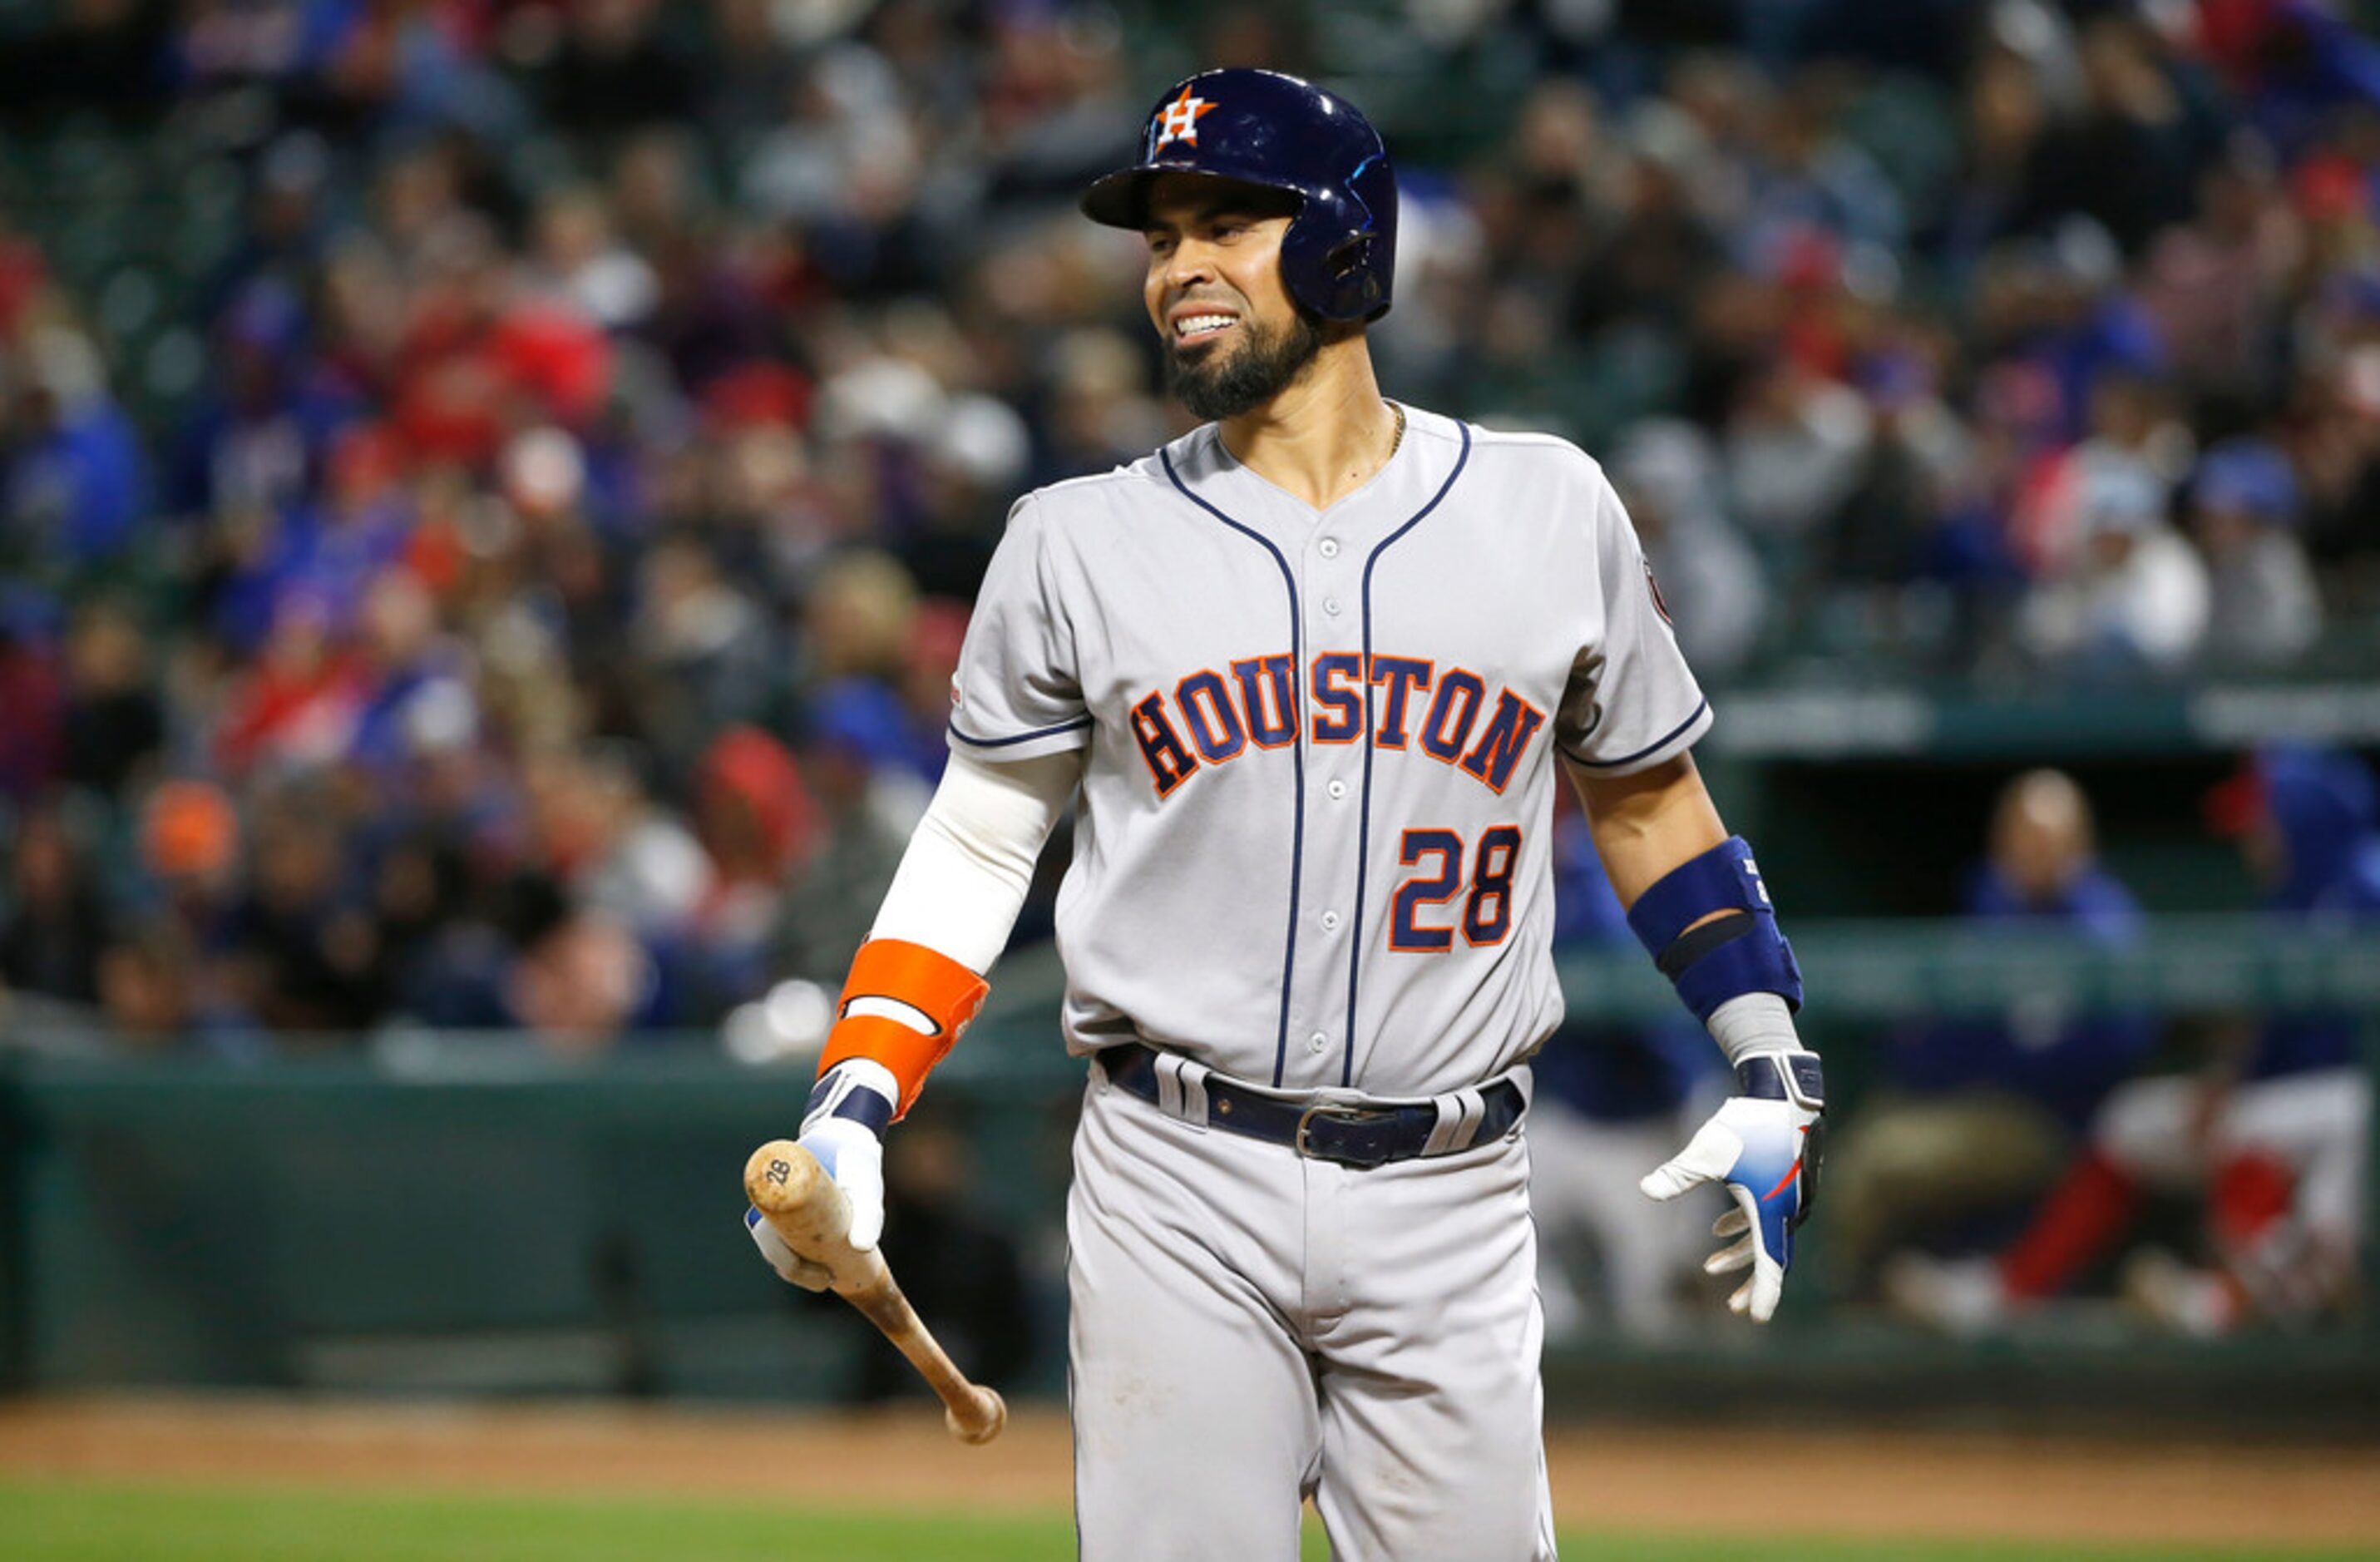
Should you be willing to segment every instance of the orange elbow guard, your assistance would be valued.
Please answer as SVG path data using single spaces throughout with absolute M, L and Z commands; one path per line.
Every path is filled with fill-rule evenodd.
M 901 1091 L 893 1120 L 906 1114 L 932 1068 L 940 1063 L 979 1011 L 990 989 L 982 976 L 929 946 L 892 938 L 866 942 L 856 955 L 820 1062 L 820 1074 L 849 1059 L 865 1058 L 880 1063 L 894 1076 Z

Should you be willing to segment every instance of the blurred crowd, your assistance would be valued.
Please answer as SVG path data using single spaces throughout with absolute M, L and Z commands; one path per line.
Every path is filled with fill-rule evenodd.
M 1042 0 L 55 0 L 0 18 L 0 780 L 8 847 L 0 975 L 10 993 L 101 1011 L 121 1033 L 239 1050 L 388 1024 L 526 1027 L 566 1048 L 719 1019 L 789 977 L 837 983 L 941 766 L 944 692 L 970 600 L 1011 497 L 1026 486 L 1133 458 L 1184 425 L 1156 393 L 1135 241 L 1075 217 L 1075 192 L 1128 152 L 1153 89 L 1194 63 L 1276 64 L 1341 81 L 1383 122 L 1406 189 L 1397 307 L 1377 337 L 1386 384 L 1420 405 L 1571 433 L 1608 461 L 1706 677 L 2149 677 L 2237 668 L 2313 670 L 2380 612 L 2380 47 L 2317 1 L 1420 2 L 1355 20 L 1329 7 L 1113 8 Z

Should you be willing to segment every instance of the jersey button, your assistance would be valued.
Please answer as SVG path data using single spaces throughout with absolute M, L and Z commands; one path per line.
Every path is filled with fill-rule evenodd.
M 1334 910 L 1326 910 L 1320 914 L 1319 921 L 1325 930 L 1335 932 L 1341 924 L 1341 915 Z
M 1308 1038 L 1307 1044 L 1310 1052 L 1319 1054 L 1327 1048 L 1329 1042 L 1327 1035 L 1320 1031 L 1316 1031 Z
M 1334 597 L 1327 597 L 1322 604 L 1326 615 L 1332 616 L 1338 616 L 1341 611 L 1341 605 L 1339 600 Z
M 1324 558 L 1335 558 L 1340 551 L 1340 545 L 1335 539 L 1327 537 L 1320 540 L 1318 545 L 1318 551 Z
M 1328 783 L 1326 789 L 1330 797 L 1334 799 L 1344 799 L 1348 789 L 1346 784 L 1342 780 L 1334 778 Z

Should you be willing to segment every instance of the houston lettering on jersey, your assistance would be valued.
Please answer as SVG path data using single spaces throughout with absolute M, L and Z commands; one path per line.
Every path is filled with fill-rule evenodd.
M 1545 713 L 1505 687 L 1490 689 L 1482 676 L 1458 665 L 1440 672 L 1430 659 L 1373 653 L 1326 651 L 1311 658 L 1306 683 L 1312 743 L 1353 743 L 1364 738 L 1366 685 L 1372 686 L 1370 742 L 1378 750 L 1415 750 L 1464 772 L 1499 795 L 1509 785 L 1521 756 L 1545 722 Z M 1205 668 L 1180 678 L 1171 690 L 1153 689 L 1130 708 L 1130 724 L 1159 797 L 1169 796 L 1202 765 L 1226 763 L 1251 749 L 1274 749 L 1295 743 L 1299 733 L 1292 655 L 1285 653 L 1232 662 L 1226 674 Z

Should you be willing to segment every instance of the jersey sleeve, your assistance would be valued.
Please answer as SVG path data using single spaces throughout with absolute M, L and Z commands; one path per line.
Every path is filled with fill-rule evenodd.
M 1090 740 L 1092 720 L 1082 693 L 1073 634 L 1050 545 L 1047 522 L 1033 495 L 1017 501 L 986 573 L 953 680 L 949 743 L 953 751 L 990 763 L 1022 760 L 1083 747 Z
M 1608 481 L 1597 470 L 1592 476 L 1592 540 L 1598 628 L 1578 651 L 1556 723 L 1556 739 L 1571 760 L 1596 774 L 1621 775 L 1649 768 L 1687 750 L 1711 726 L 1712 712 L 1683 654 L 1633 525 Z

